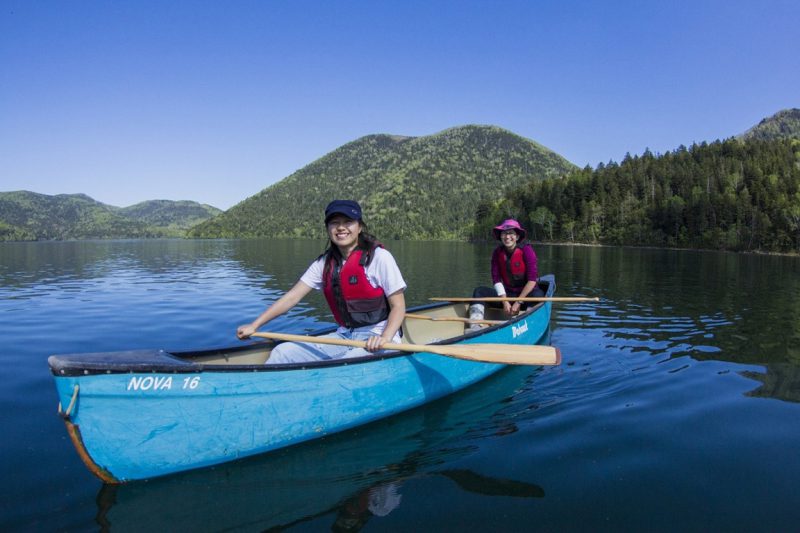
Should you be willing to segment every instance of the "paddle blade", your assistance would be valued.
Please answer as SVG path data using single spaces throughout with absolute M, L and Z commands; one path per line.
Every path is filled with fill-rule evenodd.
M 461 344 L 457 345 L 428 345 L 426 351 L 441 355 L 482 362 L 503 364 L 522 365 L 559 365 L 561 361 L 561 354 L 559 349 L 553 346 L 537 345 L 488 344 Z

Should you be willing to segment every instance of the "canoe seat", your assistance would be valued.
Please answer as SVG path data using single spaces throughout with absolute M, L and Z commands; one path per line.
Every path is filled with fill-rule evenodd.
M 464 335 L 464 323 L 451 321 L 437 321 L 406 317 L 402 325 L 404 343 L 417 344 L 423 344 Z M 464 318 L 467 308 L 462 304 L 457 304 L 450 306 L 421 311 L 419 314 L 434 317 L 444 318 L 459 317 Z

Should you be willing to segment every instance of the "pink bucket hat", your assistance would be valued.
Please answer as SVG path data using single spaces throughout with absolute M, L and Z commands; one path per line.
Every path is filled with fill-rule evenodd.
M 503 221 L 500 225 L 496 226 L 493 230 L 494 237 L 498 240 L 500 240 L 500 235 L 502 231 L 508 230 L 512 229 L 516 231 L 517 235 L 519 236 L 519 240 L 524 240 L 526 236 L 526 232 L 521 226 L 518 221 L 512 219 L 508 219 Z

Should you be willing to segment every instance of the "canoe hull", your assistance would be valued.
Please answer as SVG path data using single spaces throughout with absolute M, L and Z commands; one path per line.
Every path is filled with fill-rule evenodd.
M 468 386 L 500 370 L 504 365 L 468 361 L 426 353 L 399 354 L 379 359 L 354 359 L 344 364 L 287 368 L 267 365 L 237 371 L 212 369 L 209 365 L 186 364 L 173 367 L 157 363 L 164 352 L 140 352 L 138 356 L 146 362 L 139 371 L 59 375 L 51 357 L 55 381 L 68 430 L 80 454 L 91 471 L 108 483 L 155 477 L 229 461 L 283 447 L 361 425 L 430 402 Z M 548 328 L 551 304 L 547 302 L 505 327 L 492 328 L 479 336 L 463 338 L 458 342 L 536 344 Z M 138 352 L 127 352 L 126 358 L 135 361 Z

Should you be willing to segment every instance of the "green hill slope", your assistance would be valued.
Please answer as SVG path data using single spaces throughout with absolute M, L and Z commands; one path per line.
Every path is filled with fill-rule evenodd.
M 787 138 L 795 138 L 800 139 L 800 109 L 794 108 L 781 111 L 770 117 L 763 119 L 760 123 L 738 137 L 745 139 L 769 140 Z
M 465 126 L 446 130 L 437 134 L 418 138 L 384 135 L 366 136 L 343 146 L 235 206 L 221 215 L 190 230 L 189 236 L 205 238 L 270 236 L 281 237 L 320 237 L 324 235 L 322 216 L 325 205 L 334 198 L 353 198 L 363 204 L 365 221 L 380 239 L 446 239 L 466 236 L 479 203 L 501 199 L 506 191 L 530 180 L 559 176 L 577 168 L 562 157 L 534 142 L 497 127 L 487 126 Z
M 117 212 L 129 219 L 135 220 L 153 226 L 173 230 L 185 230 L 222 213 L 222 210 L 206 204 L 188 201 L 152 200 L 143 202 L 124 208 L 120 208 Z
M 158 237 L 183 235 L 182 229 L 204 218 L 209 218 L 220 210 L 191 202 L 170 202 L 162 201 L 148 202 L 127 208 L 120 208 L 104 204 L 82 194 L 45 195 L 27 191 L 0 192 L 0 240 L 49 240 Z M 178 204 L 171 211 L 169 204 Z M 200 216 L 201 211 L 207 213 L 204 217 Z

